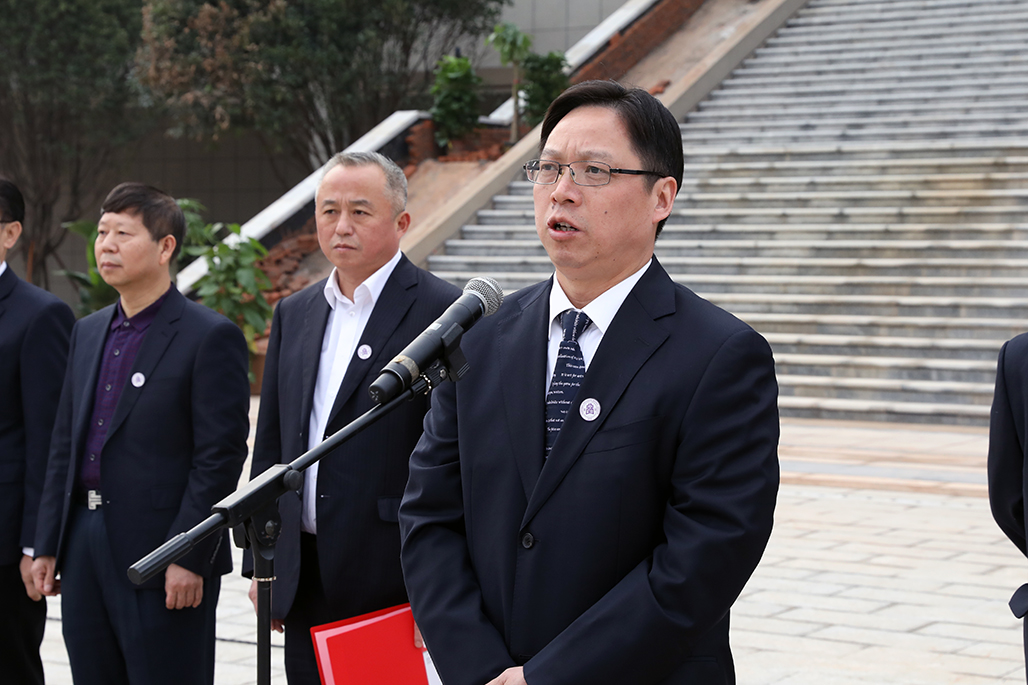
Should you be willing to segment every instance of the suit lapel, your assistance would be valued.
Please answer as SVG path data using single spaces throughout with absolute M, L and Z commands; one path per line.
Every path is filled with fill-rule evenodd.
M 105 444 L 118 429 L 127 416 L 145 388 L 145 379 L 151 378 L 153 371 L 177 333 L 178 323 L 186 303 L 185 298 L 176 289 L 172 288 L 146 333 L 129 375 L 129 380 L 138 373 L 143 375 L 144 383 L 137 387 L 133 382 L 126 383 L 122 390 L 105 440 Z
M 549 316 L 549 287 L 541 287 L 536 292 L 526 294 L 521 302 L 521 309 L 497 325 L 498 362 L 500 369 L 499 378 L 511 447 L 527 500 L 535 488 L 543 465 L 545 416 L 545 369 L 547 361 L 547 341 L 546 334 Z
M 388 279 L 374 307 L 357 346 L 368 345 L 372 352 L 366 360 L 356 354 L 350 359 L 331 411 L 327 426 L 331 426 L 342 408 L 358 388 L 365 392 L 362 381 L 368 379 L 370 373 L 381 370 L 372 368 L 373 363 L 380 362 L 379 352 L 387 346 L 395 331 L 416 299 L 417 270 L 404 255 Z M 404 345 L 411 341 L 403 341 Z
M 309 440 L 310 416 L 313 405 L 313 396 L 320 364 L 321 349 L 330 310 L 329 304 L 323 293 L 324 280 L 311 290 L 311 296 L 305 306 L 303 317 L 300 365 L 293 370 L 301 375 L 302 389 L 299 408 L 303 450 L 305 451 Z
M 667 338 L 668 332 L 656 319 L 674 312 L 674 285 L 655 259 L 650 267 L 625 300 L 604 336 L 585 376 L 581 387 L 530 498 L 523 521 L 525 526 L 556 489 L 567 473 L 579 458 L 593 436 L 605 422 L 627 387 L 643 365 Z M 596 399 L 600 406 L 600 417 L 592 421 L 583 420 L 577 409 L 586 398 Z

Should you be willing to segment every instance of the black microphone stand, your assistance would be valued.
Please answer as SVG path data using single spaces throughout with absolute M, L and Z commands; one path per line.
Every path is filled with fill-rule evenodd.
M 254 562 L 253 576 L 257 583 L 257 685 L 271 685 L 271 584 L 274 579 L 274 560 L 275 546 L 281 531 L 281 522 L 277 502 L 279 497 L 289 491 L 299 489 L 303 483 L 303 471 L 318 461 L 326 454 L 406 401 L 421 394 L 426 394 L 447 379 L 458 380 L 468 368 L 458 343 L 447 350 L 444 357 L 430 365 L 405 391 L 384 404 L 379 404 L 289 464 L 275 464 L 212 507 L 212 515 L 188 531 L 177 535 L 128 568 L 128 577 L 134 584 L 140 584 L 152 578 L 193 549 L 198 542 L 224 528 L 232 527 L 235 546 L 252 549 Z

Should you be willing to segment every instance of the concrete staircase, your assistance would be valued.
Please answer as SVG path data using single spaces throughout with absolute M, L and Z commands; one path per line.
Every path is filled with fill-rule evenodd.
M 657 244 L 657 255 L 676 280 L 749 322 L 769 339 L 776 356 L 783 416 L 987 425 L 999 345 L 1026 328 L 1028 309 L 1028 0 L 812 0 L 693 111 L 682 126 L 686 176 L 672 216 Z M 534 234 L 530 184 L 518 179 L 437 255 L 430 258 L 431 269 L 460 285 L 479 272 L 493 276 L 511 290 L 544 278 L 552 269 Z

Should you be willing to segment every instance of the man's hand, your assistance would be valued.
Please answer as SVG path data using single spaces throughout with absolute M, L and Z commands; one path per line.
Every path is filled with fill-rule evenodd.
M 167 567 L 165 587 L 166 593 L 166 607 L 170 610 L 187 608 L 188 607 L 195 608 L 199 606 L 203 597 L 203 577 L 176 564 L 172 564 Z
M 415 621 L 414 626 L 414 644 L 415 648 L 421 649 L 425 648 L 425 646 L 422 634 Z
M 43 595 L 48 596 L 57 596 L 60 592 L 60 581 L 55 578 L 56 558 L 53 556 L 40 556 L 35 559 L 32 564 L 31 570 L 33 582 L 37 591 Z
M 39 601 L 43 598 L 41 592 L 36 588 L 32 573 L 33 558 L 24 554 L 19 563 L 19 568 L 22 580 L 28 597 L 34 601 Z
M 257 609 L 257 586 L 258 584 L 256 580 L 252 580 L 248 596 L 253 605 L 256 613 Z M 284 620 L 272 618 L 270 624 L 272 630 L 281 633 L 284 631 Z
M 507 669 L 496 678 L 488 682 L 486 685 L 528 685 L 523 675 L 523 667 L 513 667 Z

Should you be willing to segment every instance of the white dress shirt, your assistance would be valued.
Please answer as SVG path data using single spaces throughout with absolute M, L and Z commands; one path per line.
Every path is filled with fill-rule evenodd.
M 309 419 L 308 449 L 312 449 L 324 441 L 328 420 L 342 381 L 375 305 L 387 281 L 400 259 L 401 254 L 398 250 L 394 257 L 369 277 L 355 289 L 353 302 L 344 296 L 338 286 L 337 269 L 333 270 L 324 287 L 324 295 L 330 307 L 330 311 L 323 339 L 311 413 Z M 317 534 L 316 512 L 318 463 L 316 462 L 305 471 L 303 496 L 302 529 L 308 533 Z
M 649 267 L 653 260 L 649 260 L 643 267 L 604 292 L 582 308 L 592 322 L 580 335 L 578 340 L 582 353 L 586 372 L 603 337 L 627 296 Z M 546 374 L 546 389 L 549 387 L 563 335 L 563 330 L 560 320 L 560 314 L 570 308 L 574 307 L 554 274 L 550 297 L 550 325 L 548 335 L 548 360 Z
M 4 261 L 0 261 L 0 276 L 2 276 L 6 269 L 7 267 L 5 259 Z

